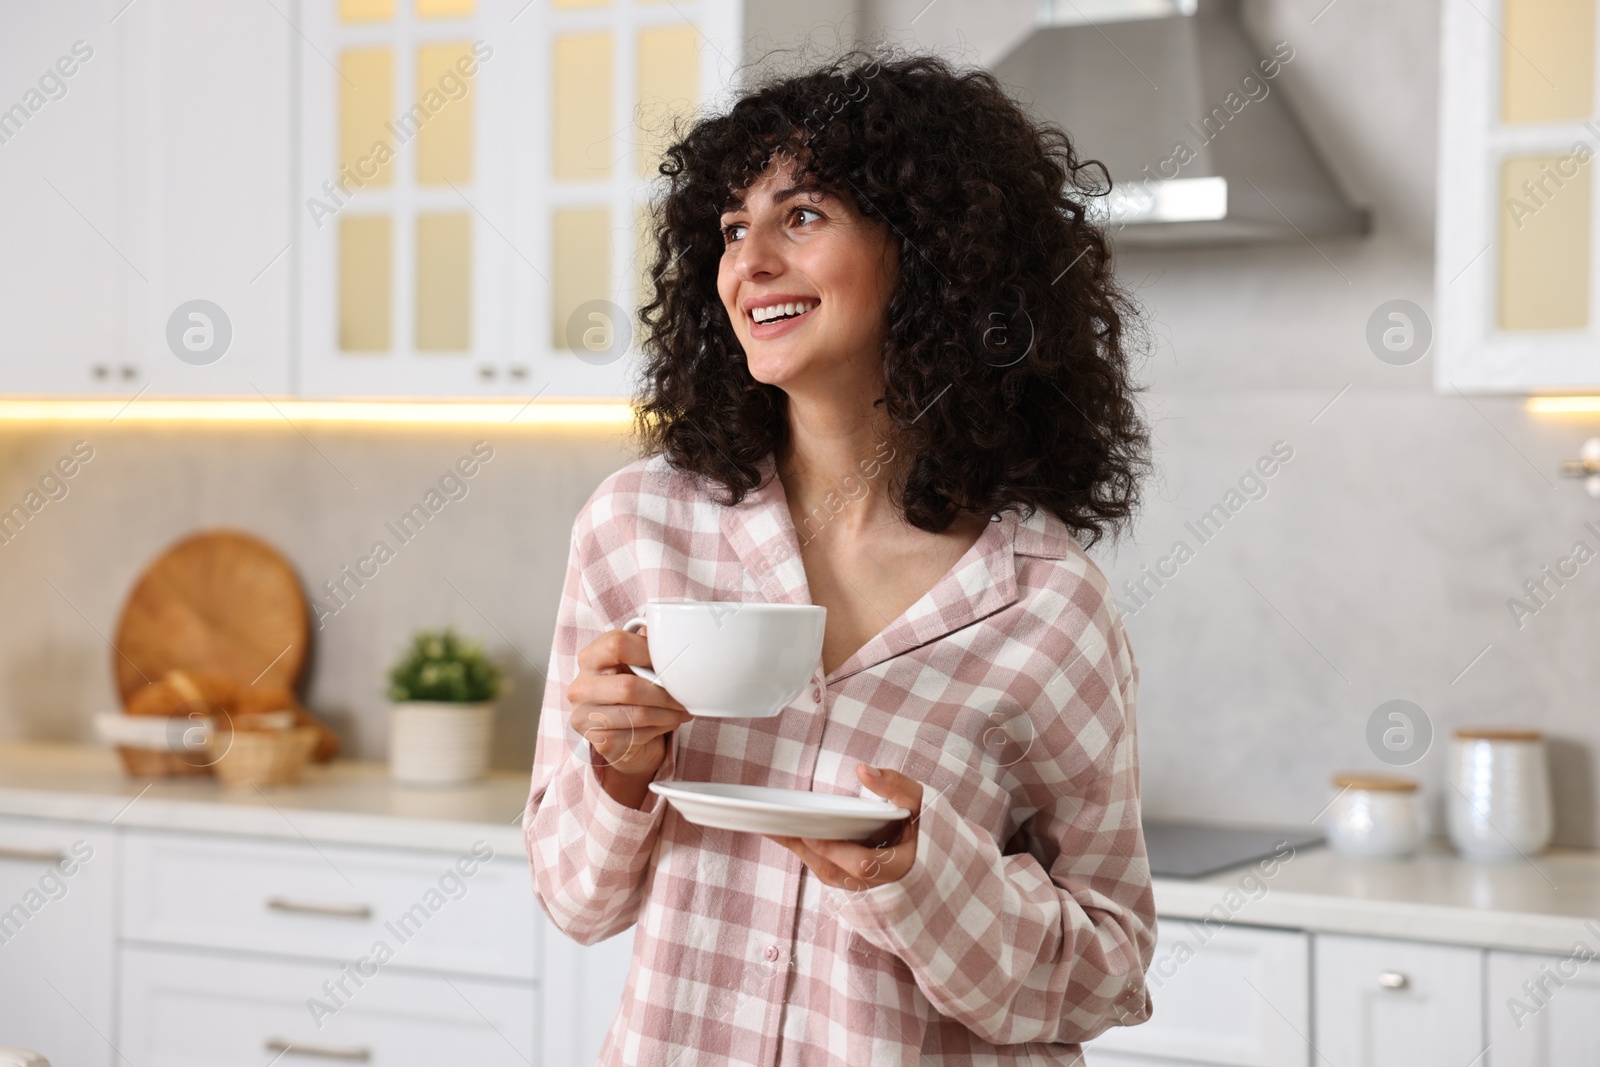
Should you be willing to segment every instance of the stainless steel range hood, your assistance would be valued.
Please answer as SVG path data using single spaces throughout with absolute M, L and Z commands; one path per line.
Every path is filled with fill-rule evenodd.
M 1288 106 L 1278 75 L 1294 61 L 1292 45 L 1275 45 L 1263 54 L 1245 35 L 1236 0 L 1043 0 L 1038 28 L 993 67 L 997 76 L 1040 116 L 1066 128 L 1081 158 L 1102 160 L 1113 178 L 1113 196 L 1093 199 L 1120 244 L 1145 246 L 1297 240 L 1324 235 L 1366 233 L 1368 214 L 1345 199 Z

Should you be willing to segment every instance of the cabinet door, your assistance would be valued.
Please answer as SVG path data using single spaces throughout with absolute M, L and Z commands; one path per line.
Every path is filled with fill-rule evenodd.
M 116 1061 L 113 1001 L 114 935 L 113 923 L 117 857 L 113 833 L 103 826 L 65 822 L 0 818 L 0 1043 L 33 1049 L 45 1055 L 54 1067 L 108 1067 Z
M 1558 1067 L 1600 1063 L 1600 963 L 1584 954 L 1595 952 L 1596 940 L 1588 939 L 1583 951 L 1562 957 L 1494 951 L 1488 952 L 1487 985 L 1488 1040 L 1493 1050 L 1490 1057 L 1492 1067 Z
M 1319 1052 L 1335 1067 L 1458 1067 L 1478 1062 L 1484 1051 L 1482 953 L 1479 949 L 1340 935 L 1317 935 L 1314 943 L 1315 1039 Z
M 125 55 L 110 17 L 118 5 L 88 0 L 62 0 L 44 4 L 9 5 L 0 37 L 0 70 L 6 73 L 0 111 L 0 373 L 0 392 L 14 395 L 135 391 L 120 375 L 125 354 L 119 341 L 123 299 L 144 283 L 124 253 L 120 183 L 123 132 L 119 122 L 119 69 Z
M 291 26 L 276 3 L 217 3 L 213 0 L 142 0 L 118 19 L 128 38 L 126 89 L 120 111 L 128 136 L 126 253 L 145 277 L 133 279 L 128 323 L 129 359 L 148 394 L 280 396 L 289 392 L 292 157 Z
M 121 953 L 120 1047 L 126 1063 L 146 1067 L 259 1067 L 271 1063 L 361 1062 L 377 1067 L 438 1067 L 447 1063 L 482 1067 L 524 1067 L 535 1062 L 537 994 L 533 984 L 439 975 L 418 975 L 384 967 L 358 980 L 336 965 L 128 945 Z
M 1509 0 L 1446 0 L 1441 6 L 1440 145 L 1434 295 L 1436 304 L 1435 383 L 1439 392 L 1557 392 L 1600 387 L 1600 273 L 1594 261 L 1600 235 L 1594 201 L 1596 10 L 1594 4 Z
M 1300 932 L 1162 920 L 1159 925 L 1157 949 L 1147 980 L 1155 1008 L 1149 1021 L 1136 1027 L 1112 1029 L 1086 1045 L 1089 1062 L 1128 1067 L 1171 1060 L 1238 1067 L 1306 1067 L 1310 1061 L 1309 958 L 1309 936 Z
M 635 927 L 594 945 L 583 947 L 549 924 L 541 913 L 541 925 L 548 925 L 543 934 L 542 976 L 559 976 L 557 981 L 545 981 L 544 1000 L 543 1057 L 548 1067 L 576 1067 L 598 1063 L 600 1048 L 619 1007 L 629 971 L 635 937 Z
M 461 0 L 446 4 L 306 4 L 301 60 L 299 247 L 304 256 L 301 288 L 301 391 L 309 396 L 604 398 L 631 394 L 638 257 L 636 233 L 661 130 L 730 83 L 739 52 L 737 0 L 698 0 L 693 4 L 526 4 L 521 0 Z
M 529 24 L 542 17 L 542 7 L 508 0 L 470 0 L 446 4 L 305 4 L 302 13 L 299 128 L 301 150 L 295 223 L 301 255 L 300 392 L 311 397 L 487 397 L 536 391 L 528 360 L 511 350 L 507 330 L 509 276 L 531 253 L 511 230 L 509 148 L 527 111 L 510 94 L 516 66 L 530 58 L 514 54 L 512 19 Z

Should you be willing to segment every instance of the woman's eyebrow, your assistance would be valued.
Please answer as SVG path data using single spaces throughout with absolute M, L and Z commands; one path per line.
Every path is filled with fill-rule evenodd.
M 773 202 L 780 204 L 803 194 L 814 200 L 822 200 L 830 195 L 829 190 L 814 182 L 805 182 L 779 189 L 772 198 Z M 745 210 L 747 206 L 745 200 L 737 193 L 730 193 L 725 201 L 721 210 L 723 214 Z

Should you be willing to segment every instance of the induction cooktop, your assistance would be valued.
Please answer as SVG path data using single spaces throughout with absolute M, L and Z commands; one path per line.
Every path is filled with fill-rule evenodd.
M 1312 827 L 1230 826 L 1209 823 L 1172 820 L 1147 820 L 1143 826 L 1151 874 L 1158 877 L 1197 878 L 1270 857 L 1286 846 L 1297 849 L 1323 843 L 1322 834 Z

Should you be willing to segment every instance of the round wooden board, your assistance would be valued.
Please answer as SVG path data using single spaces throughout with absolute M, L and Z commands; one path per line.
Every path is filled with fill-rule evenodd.
M 118 691 L 125 706 L 133 693 L 173 669 L 208 670 L 229 674 L 243 686 L 271 680 L 295 691 L 309 648 L 309 612 L 296 572 L 278 552 L 258 538 L 233 530 L 210 530 L 196 533 L 171 546 L 144 571 L 129 596 L 120 618 L 112 656 Z

